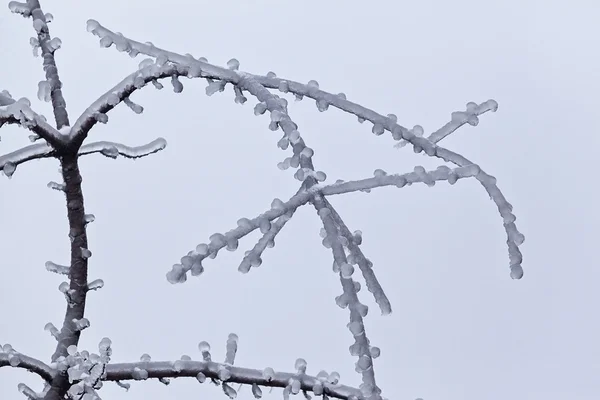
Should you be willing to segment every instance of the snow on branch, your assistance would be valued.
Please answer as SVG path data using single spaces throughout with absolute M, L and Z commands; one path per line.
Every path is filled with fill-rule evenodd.
M 15 101 L 6 90 L 0 93 L 0 127 L 4 124 L 17 124 L 24 128 L 28 129 L 44 139 L 53 146 L 58 147 L 65 143 L 65 137 L 57 130 L 46 122 L 45 117 L 36 113 L 30 108 L 31 104 L 29 100 L 24 98 Z
M 113 159 L 120 155 L 124 156 L 125 158 L 134 159 L 140 158 L 155 153 L 164 149 L 167 144 L 166 140 L 162 138 L 159 138 L 145 145 L 132 147 L 118 143 L 106 141 L 101 141 L 83 145 L 79 150 L 78 155 L 85 155 L 95 153 L 100 153 L 105 156 Z
M 7 154 L 0 156 L 0 170 L 2 170 L 7 177 L 11 177 L 14 173 L 18 165 L 22 164 L 28 161 L 35 159 L 54 157 L 55 155 L 55 150 L 46 143 L 36 144 L 27 146 Z
M 334 261 L 334 271 L 338 273 L 344 293 L 335 300 L 342 309 L 348 307 L 350 312 L 350 320 L 348 327 L 356 342 L 350 348 L 351 355 L 357 356 L 356 369 L 362 376 L 361 392 L 366 399 L 381 400 L 381 389 L 376 385 L 373 362 L 373 358 L 379 356 L 380 352 L 378 348 L 370 346 L 370 342 L 366 335 L 363 319 L 368 313 L 368 307 L 360 303 L 357 295 L 360 285 L 352 279 L 354 269 L 352 265 L 348 263 L 345 250 L 341 240 L 339 230 L 331 214 L 331 210 L 327 206 L 320 194 L 314 194 L 311 201 L 323 223 L 326 233 L 323 243 L 324 247 L 332 249 Z
M 25 355 L 14 350 L 11 345 L 7 344 L 0 346 L 0 367 L 7 367 L 22 368 L 38 375 L 47 382 L 51 381 L 57 373 L 57 371 L 41 361 Z

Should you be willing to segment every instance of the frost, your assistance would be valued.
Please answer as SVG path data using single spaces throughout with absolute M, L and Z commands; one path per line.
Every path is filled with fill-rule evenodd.
M 70 267 L 53 263 L 52 261 L 46 261 L 45 266 L 47 271 L 55 273 L 64 275 L 68 275 L 70 270 Z
M 30 44 L 32 48 L 32 52 L 34 57 L 38 57 L 39 55 L 40 45 L 39 41 L 37 37 L 31 37 L 30 40 Z
M 218 376 L 221 381 L 226 381 L 231 378 L 231 373 L 228 368 L 220 364 L 218 371 Z
M 16 170 L 16 164 L 10 162 L 6 162 L 4 165 L 2 170 L 5 175 L 10 179 Z
M 183 90 L 183 85 L 178 78 L 177 75 L 173 75 L 171 78 L 171 82 L 173 87 L 173 91 L 176 93 L 181 93 Z
M 517 265 L 512 265 L 510 268 L 510 277 L 513 279 L 521 279 L 523 276 L 523 269 L 521 265 L 519 264 L 515 264 Z
M 206 361 L 210 361 L 211 358 L 210 353 L 210 346 L 208 342 L 204 341 L 203 341 L 198 344 L 198 348 L 202 354 L 204 360 Z
M 92 256 L 92 252 L 89 249 L 81 247 L 80 249 L 81 253 L 81 257 L 84 259 L 87 259 L 91 257 Z
M 38 83 L 38 87 L 37 96 L 40 101 L 49 102 L 51 99 L 51 88 L 50 84 L 47 80 L 43 80 Z
M 230 333 L 232 334 L 229 334 L 226 346 L 226 354 L 225 363 L 229 364 L 233 364 L 234 363 L 236 352 L 237 354 L 238 342 L 239 338 L 238 337 L 235 333 Z M 226 379 L 220 378 L 221 380 L 225 380 Z
M 235 399 L 237 396 L 237 391 L 230 386 L 226 383 L 223 383 L 222 386 L 224 393 L 231 399 Z
M 101 289 L 104 285 L 104 281 L 101 279 L 97 279 L 90 282 L 87 284 L 88 290 L 94 290 Z
M 372 358 L 377 358 L 379 357 L 381 352 L 379 347 L 371 346 L 373 347 L 370 347 L 369 351 Z
M 50 51 L 53 52 L 61 48 L 62 44 L 62 40 L 57 37 L 55 37 L 47 43 Z
M 14 13 L 20 14 L 24 17 L 28 17 L 31 15 L 31 11 L 27 3 L 23 3 L 15 1 L 10 1 L 8 6 L 9 6 L 10 11 Z
M 303 374 L 306 373 L 307 364 L 306 360 L 302 358 L 298 358 L 295 362 L 295 368 L 299 374 Z
M 45 31 L 47 31 L 47 27 L 46 22 L 40 19 L 34 19 L 33 24 L 34 30 L 39 34 Z
M 339 383 L 340 375 L 340 374 L 334 371 L 330 373 L 327 379 L 329 383 L 333 385 L 337 385 Z
M 83 318 L 79 319 L 73 319 L 72 321 L 77 331 L 81 331 L 89 327 L 90 325 L 90 323 L 88 319 L 86 318 Z
M 270 367 L 268 367 L 263 370 L 262 375 L 263 379 L 270 381 L 274 379 L 275 374 L 274 370 Z
M 260 399 L 262 396 L 262 391 L 260 387 L 255 383 L 253 383 L 252 386 L 252 392 L 253 396 L 257 399 Z
M 136 380 L 144 380 L 148 378 L 148 372 L 145 370 L 138 368 L 140 367 L 135 367 L 132 373 L 132 377 Z
M 125 97 L 124 99 L 123 97 L 123 101 L 134 113 L 139 114 L 140 114 L 143 112 L 144 108 L 140 105 L 130 100 L 129 97 Z
M 240 64 L 238 60 L 234 58 L 231 58 L 227 63 L 227 67 L 231 70 L 239 70 L 239 68 Z
M 44 326 L 44 330 L 48 332 L 56 339 L 58 339 L 59 335 L 59 330 L 50 322 Z

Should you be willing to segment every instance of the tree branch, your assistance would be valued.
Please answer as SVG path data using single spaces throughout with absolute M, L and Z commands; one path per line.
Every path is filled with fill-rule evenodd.
M 4 124 L 17 124 L 24 128 L 28 129 L 47 141 L 51 145 L 56 148 L 60 148 L 66 143 L 65 138 L 60 132 L 46 122 L 44 117 L 36 113 L 30 108 L 30 102 L 26 99 L 21 99 L 16 101 L 7 95 L 0 93 L 0 127 Z
M 158 138 L 153 141 L 145 145 L 131 147 L 120 143 L 105 141 L 101 141 L 88 144 L 82 145 L 77 153 L 81 156 L 96 153 L 100 153 L 105 156 L 113 159 L 120 155 L 126 158 L 135 159 L 150 155 L 162 150 L 166 147 L 167 143 L 165 139 L 161 138 Z
M 327 207 L 321 195 L 317 193 L 312 197 L 311 201 L 322 221 L 327 234 L 323 241 L 327 248 L 331 248 L 335 264 L 344 293 L 335 301 L 344 308 L 348 306 L 350 313 L 350 320 L 348 327 L 355 340 L 354 344 L 350 347 L 350 353 L 359 358 L 356 364 L 356 369 L 362 376 L 361 390 L 367 399 L 381 400 L 381 391 L 376 383 L 370 343 L 367 337 L 363 319 L 367 314 L 368 310 L 367 306 L 361 304 L 358 298 L 356 284 L 352 278 L 354 269 L 347 261 L 346 254 L 340 239 L 338 228 L 331 214 L 331 210 Z
M 82 179 L 80 173 L 78 163 L 78 154 L 67 153 L 60 156 L 61 167 L 64 184 L 64 191 L 66 196 L 67 214 L 69 225 L 69 236 L 71 240 L 71 258 L 69 270 L 69 276 L 68 303 L 62 327 L 57 338 L 58 343 L 51 361 L 56 362 L 58 358 L 68 356 L 67 348 L 72 345 L 77 346 L 81 332 L 75 323 L 84 317 L 87 292 L 88 260 L 89 255 L 86 228 L 86 221 L 83 196 L 81 186 Z M 64 371 L 55 376 L 51 383 L 51 387 L 44 397 L 45 400 L 61 400 L 69 389 L 70 385 L 66 372 Z
M 13 175 L 18 165 L 22 164 L 28 161 L 35 159 L 55 157 L 56 151 L 46 143 L 42 143 L 38 144 L 30 145 L 7 154 L 0 156 L 0 168 L 9 178 Z
M 54 55 L 56 49 L 50 43 L 52 39 L 50 35 L 45 16 L 38 0 L 27 0 L 27 5 L 33 21 L 34 30 L 36 30 L 39 43 L 42 53 L 43 63 L 46 79 L 50 87 L 52 104 L 57 128 L 60 129 L 65 126 L 70 126 L 64 98 L 62 92 L 62 83 L 59 77 Z
M 0 345 L 0 367 L 7 367 L 22 368 L 38 375 L 47 382 L 51 381 L 57 373 L 57 371 L 41 361 L 18 352 L 14 351 L 9 345 L 4 345 L 4 352 Z
M 71 128 L 70 139 L 76 146 L 80 145 L 86 137 L 91 128 L 102 119 L 104 115 L 126 99 L 135 91 L 147 85 L 149 82 L 164 78 L 184 75 L 189 76 L 189 68 L 172 64 L 161 66 L 154 64 L 142 68 L 129 75 L 115 86 L 100 97 L 84 111 Z
M 307 375 L 300 375 L 292 373 L 278 372 L 271 376 L 266 377 L 262 370 L 243 368 L 209 361 L 207 362 L 179 360 L 175 362 L 162 361 L 138 362 L 134 363 L 111 363 L 106 366 L 106 372 L 103 381 L 114 381 L 135 380 L 155 378 L 197 377 L 199 373 L 208 378 L 220 380 L 219 371 L 226 368 L 231 376 L 225 381 L 243 384 L 256 384 L 260 386 L 286 388 L 289 384 L 290 379 L 298 379 L 301 383 L 301 389 L 308 392 L 313 392 L 315 385 L 322 384 L 323 392 L 329 396 L 341 399 L 347 399 L 351 396 L 361 397 L 360 390 L 344 385 L 336 385 L 321 381 L 317 378 Z
M 280 101 L 273 101 L 265 88 L 276 88 L 285 93 L 292 93 L 300 97 L 306 96 L 315 100 L 320 109 L 324 110 L 331 105 L 356 116 L 362 121 L 367 120 L 373 123 L 373 132 L 378 135 L 388 130 L 395 140 L 405 140 L 411 143 L 417 153 L 424 152 L 431 157 L 435 157 L 462 167 L 475 164 L 464 156 L 437 145 L 426 138 L 417 136 L 411 131 L 397 123 L 396 118 L 386 117 L 372 110 L 347 100 L 344 95 L 336 95 L 320 90 L 316 84 L 306 85 L 300 83 L 271 76 L 261 76 L 233 71 L 159 48 L 153 45 L 144 44 L 114 33 L 93 20 L 88 20 L 88 30 L 106 42 L 108 47 L 114 43 L 118 43 L 118 47 L 133 56 L 141 53 L 182 65 L 197 68 L 205 76 L 231 83 L 247 90 L 267 106 L 273 118 L 273 111 L 277 110 L 280 114 L 276 113 L 275 118 L 290 140 L 302 140 L 296 130 L 292 136 L 279 121 L 287 122 L 287 113 L 280 110 Z M 518 247 L 524 242 L 524 237 L 518 230 L 514 222 L 516 218 L 512 211 L 512 206 L 506 200 L 497 185 L 494 177 L 481 170 L 477 178 L 491 197 L 495 199 L 499 211 L 504 221 L 504 226 L 507 236 L 511 275 L 512 279 L 520 279 L 523 274 L 522 265 L 522 255 Z M 301 157 L 301 167 L 314 171 L 311 159 L 304 160 L 305 166 L 302 165 L 302 160 L 308 157 Z M 451 129 L 447 129 L 434 137 L 444 136 Z M 296 148 L 305 147 L 303 141 L 300 146 L 293 145 L 296 155 Z M 457 121 L 464 119 L 457 116 Z M 488 105 L 494 104 L 488 101 Z

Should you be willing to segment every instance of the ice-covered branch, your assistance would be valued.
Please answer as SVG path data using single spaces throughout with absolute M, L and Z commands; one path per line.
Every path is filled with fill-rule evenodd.
M 210 236 L 208 244 L 202 243 L 197 246 L 195 250 L 190 252 L 185 256 L 181 258 L 181 264 L 175 264 L 172 269 L 167 274 L 167 279 L 172 283 L 183 283 L 187 278 L 187 272 L 191 270 L 193 276 L 199 275 L 205 270 L 201 262 L 208 257 L 215 258 L 218 252 L 225 247 L 232 251 L 236 250 L 240 239 L 259 228 L 263 234 L 267 233 L 272 227 L 272 221 L 282 216 L 295 210 L 308 202 L 310 198 L 310 194 L 303 190 L 295 195 L 286 202 L 274 201 L 270 210 L 267 211 L 252 219 L 242 218 L 237 221 L 237 227 L 229 231 L 224 234 L 216 233 Z M 251 266 L 256 266 L 260 265 L 260 258 L 253 253 L 246 254 Z M 240 267 L 240 272 L 247 272 L 244 262 Z
M 14 173 L 17 166 L 31 160 L 36 159 L 54 157 L 55 155 L 55 150 L 46 143 L 36 144 L 27 146 L 7 154 L 0 156 L 0 170 L 2 170 L 6 176 L 11 177 Z
M 5 90 L 0 95 L 0 127 L 4 124 L 17 124 L 33 132 L 55 147 L 59 147 L 65 143 L 65 137 L 57 130 L 46 122 L 44 117 L 34 112 L 30 107 L 31 104 L 28 99 L 24 98 L 15 101 Z
M 13 349 L 8 343 L 3 346 L 0 346 L 0 367 L 7 367 L 22 368 L 38 375 L 47 382 L 51 381 L 57 373 L 57 371 L 41 361 L 18 352 Z
M 467 123 L 472 126 L 477 126 L 479 121 L 478 116 L 490 111 L 495 112 L 498 108 L 498 104 L 495 100 L 491 99 L 478 105 L 476 103 L 472 102 L 467 103 L 465 112 L 461 111 L 453 112 L 451 116 L 451 121 L 449 122 L 441 128 L 429 135 L 428 139 L 433 143 L 437 143 L 460 127 Z
M 346 240 L 346 245 L 350 253 L 347 261 L 352 264 L 358 264 L 366 284 L 367 288 L 372 294 L 380 309 L 382 315 L 390 315 L 392 312 L 392 307 L 390 302 L 379 282 L 373 270 L 373 264 L 365 256 L 360 248 L 362 242 L 362 238 L 359 232 L 351 233 L 349 229 L 327 198 L 323 197 L 324 203 L 331 212 L 331 215 L 339 229 L 341 234 Z
M 84 111 L 71 128 L 70 139 L 79 145 L 83 141 L 92 127 L 98 122 L 107 122 L 107 116 L 105 114 L 122 102 L 128 101 L 130 95 L 135 91 L 147 85 L 149 82 L 164 78 L 181 76 L 183 75 L 191 77 L 189 68 L 182 66 L 170 64 L 160 66 L 154 63 L 147 63 L 141 62 L 141 68 L 128 76 L 100 97 Z
M 302 139 L 294 126 L 287 123 L 287 114 L 279 109 L 285 105 L 279 98 L 275 102 L 266 88 L 278 89 L 285 93 L 292 93 L 300 98 L 305 96 L 315 100 L 319 109 L 323 111 L 332 106 L 357 116 L 360 121 L 370 121 L 373 125 L 373 134 L 380 135 L 386 131 L 390 132 L 395 140 L 406 140 L 413 145 L 415 152 L 425 152 L 428 156 L 435 157 L 462 167 L 476 164 L 461 155 L 440 146 L 428 139 L 415 134 L 414 130 L 410 130 L 398 124 L 394 115 L 384 116 L 374 111 L 346 99 L 345 95 L 335 95 L 321 90 L 315 81 L 304 84 L 275 77 L 274 74 L 262 76 L 233 71 L 162 49 L 150 44 L 144 44 L 114 33 L 93 20 L 88 20 L 88 30 L 97 36 L 109 46 L 115 43 L 117 48 L 132 55 L 144 54 L 177 64 L 193 67 L 201 71 L 202 76 L 208 77 L 230 83 L 247 90 L 263 103 L 262 109 L 268 109 L 271 113 L 272 122 L 281 126 L 280 120 L 284 122 L 283 129 L 286 134 L 285 141 L 291 142 Z M 524 237 L 518 230 L 514 222 L 516 218 L 512 212 L 512 206 L 506 200 L 496 184 L 496 179 L 482 170 L 476 177 L 496 203 L 503 219 L 506 232 L 510 263 L 511 277 L 519 279 L 523 273 L 521 265 L 522 257 L 519 247 L 524 242 Z M 453 118 L 455 121 L 435 135 L 434 140 L 449 133 L 455 126 L 470 122 L 475 123 L 473 113 L 469 110 L 465 113 L 455 113 Z M 300 157 L 299 163 L 302 169 L 297 171 L 297 178 L 304 178 L 304 173 L 314 171 L 310 157 Z M 303 142 L 294 148 L 295 157 L 300 155 L 304 147 Z M 495 108 L 495 102 L 489 101 L 482 107 L 491 109 Z M 312 151 L 306 151 L 305 156 L 312 156 Z M 303 158 L 307 165 L 302 167 Z
M 174 362 L 166 361 L 146 361 L 131 363 L 112 363 L 107 365 L 104 381 L 144 380 L 154 378 L 163 378 L 193 377 L 202 382 L 207 378 L 222 380 L 224 372 L 227 377 L 226 382 L 271 387 L 285 388 L 290 384 L 290 380 L 299 380 L 300 391 L 313 392 L 318 395 L 325 394 L 331 397 L 342 399 L 348 399 L 352 397 L 361 398 L 361 392 L 357 389 L 337 383 L 331 383 L 319 378 L 304 374 L 300 375 L 296 373 L 275 372 L 270 368 L 263 370 L 245 368 L 209 361 L 178 360 Z
M 105 156 L 111 158 L 116 158 L 119 154 L 126 158 L 135 159 L 143 157 L 155 153 L 164 149 L 167 144 L 166 140 L 162 138 L 159 138 L 149 143 L 141 146 L 130 147 L 119 143 L 105 141 L 101 141 L 88 144 L 81 146 L 78 152 L 79 155 L 85 155 L 95 153 L 100 153 Z
M 334 271 L 338 273 L 344 293 L 335 300 L 343 308 L 348 307 L 350 312 L 350 320 L 348 327 L 356 342 L 350 348 L 350 353 L 358 358 L 356 369 L 362 376 L 361 392 L 366 399 L 381 399 L 381 391 L 376 384 L 373 363 L 373 358 L 379 355 L 379 349 L 371 347 L 366 334 L 363 318 L 367 315 L 368 308 L 359 301 L 357 294 L 359 286 L 352 278 L 354 268 L 348 263 L 345 250 L 340 239 L 340 233 L 328 207 L 320 194 L 315 194 L 311 201 L 323 223 L 326 233 L 323 243 L 327 248 L 331 248 L 334 260 Z
M 37 34 L 37 44 L 41 49 L 43 61 L 43 68 L 47 79 L 40 84 L 40 92 L 44 92 L 49 91 L 53 107 L 53 111 L 58 129 L 69 125 L 68 115 L 66 109 L 66 104 L 62 92 L 62 83 L 59 77 L 57 68 L 54 56 L 54 52 L 60 47 L 60 38 L 51 39 L 47 23 L 47 17 L 42 11 L 38 0 L 27 0 L 26 3 L 10 2 L 9 7 L 12 12 L 20 14 L 26 17 L 32 16 L 33 26 Z M 46 98 L 44 94 L 41 98 Z
M 69 300 L 61 330 L 57 338 L 58 343 L 51 361 L 55 361 L 62 356 L 66 357 L 69 346 L 77 346 L 81 332 L 76 323 L 84 318 L 85 306 L 88 289 L 88 260 L 91 254 L 88 248 L 86 228 L 88 220 L 85 213 L 83 196 L 81 187 L 82 179 L 79 169 L 77 154 L 65 155 L 61 158 L 61 170 L 64 183 L 64 191 L 66 199 L 71 254 L 69 266 Z

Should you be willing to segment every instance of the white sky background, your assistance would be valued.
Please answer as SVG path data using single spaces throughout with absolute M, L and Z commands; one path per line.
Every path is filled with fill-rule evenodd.
M 499 111 L 481 116 L 479 127 L 464 126 L 442 144 L 463 154 L 494 175 L 517 216 L 518 227 L 525 235 L 523 280 L 511 281 L 502 219 L 477 181 L 386 189 L 331 198 L 350 228 L 364 231 L 363 251 L 372 260 L 395 313 L 383 318 L 366 288 L 359 295 L 371 309 L 366 321 L 370 342 L 383 350 L 374 367 L 385 397 L 401 400 L 597 399 L 600 394 L 600 338 L 597 246 L 599 222 L 597 178 L 599 63 L 598 48 L 600 5 L 597 1 L 472 1 L 180 1 L 175 3 L 137 0 L 72 2 L 43 0 L 43 9 L 56 17 L 49 30 L 64 41 L 56 56 L 72 123 L 90 103 L 132 71 L 142 59 L 99 47 L 97 38 L 86 32 L 85 21 L 92 17 L 112 30 L 177 52 L 203 56 L 221 66 L 235 56 L 245 72 L 276 74 L 302 83 L 315 78 L 324 90 L 347 93 L 348 98 L 383 114 L 395 113 L 403 126 L 423 125 L 427 134 L 439 128 L 470 101 L 498 100 Z M 106 288 L 88 295 L 87 316 L 92 326 L 84 332 L 80 348 L 95 351 L 102 336 L 112 338 L 114 362 L 134 361 L 147 352 L 156 360 L 175 360 L 185 353 L 199 360 L 198 341 L 210 341 L 214 359 L 224 359 L 227 334 L 234 331 L 240 338 L 236 365 L 292 371 L 297 356 L 308 360 L 308 373 L 337 370 L 346 384 L 359 385 L 349 351 L 348 312 L 335 306 L 334 297 L 341 292 L 330 252 L 320 245 L 320 221 L 311 207 L 300 209 L 263 256 L 264 265 L 244 276 L 236 271 L 244 251 L 255 245 L 256 234 L 240 242 L 240 249 L 205 262 L 206 273 L 174 287 L 164 275 L 185 254 L 214 233 L 232 229 L 240 217 L 254 217 L 268 208 L 274 196 L 286 200 L 299 187 L 291 171 L 280 171 L 275 165 L 289 155 L 275 147 L 281 133 L 268 130 L 268 116 L 254 117 L 252 98 L 245 106 L 235 105 L 232 88 L 207 98 L 204 81 L 184 79 L 184 93 L 175 95 L 167 79 L 161 92 L 149 86 L 131 97 L 146 108 L 140 117 L 123 105 L 110 112 L 108 125 L 94 127 L 89 140 L 114 140 L 137 146 L 161 136 L 168 140 L 167 150 L 137 161 L 88 156 L 81 160 L 86 211 L 97 216 L 89 228 L 90 279 L 104 278 Z M 12 180 L 0 179 L 0 343 L 10 343 L 18 350 L 48 362 L 56 342 L 43 328 L 47 322 L 61 325 L 66 301 L 57 289 L 63 277 L 45 272 L 44 262 L 68 263 L 69 253 L 65 200 L 45 184 L 59 178 L 57 160 L 42 160 L 19 166 Z M 328 180 L 368 178 L 377 167 L 392 173 L 411 171 L 415 164 L 435 169 L 439 162 L 405 148 L 397 151 L 389 133 L 376 138 L 369 123 L 357 124 L 356 117 L 333 109 L 321 114 L 310 99 L 295 104 L 290 97 L 290 114 L 309 146 L 315 149 L 315 167 L 328 173 Z M 40 58 L 32 58 L 29 39 L 34 33 L 30 22 L 5 10 L 0 13 L 0 88 L 31 99 L 36 110 L 51 118 L 50 106 L 36 100 L 37 83 L 43 76 Z M 109 383 L 99 394 L 105 399 L 171 399 L 205 395 L 226 398 L 218 389 L 191 379 L 177 379 L 168 388 L 157 382 L 134 383 L 129 393 Z M 0 399 L 19 399 L 18 381 L 40 390 L 39 379 L 25 371 L 0 369 Z M 1 128 L 0 155 L 28 144 L 28 132 L 13 126 Z M 238 398 L 250 399 L 250 390 L 244 387 Z M 281 398 L 281 390 L 275 389 L 271 398 Z

